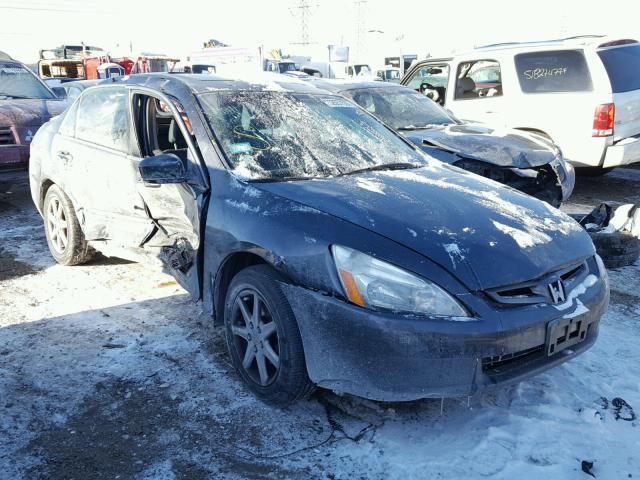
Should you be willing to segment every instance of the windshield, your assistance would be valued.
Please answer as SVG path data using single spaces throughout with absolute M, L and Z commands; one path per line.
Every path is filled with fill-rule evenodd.
M 291 71 L 298 71 L 298 66 L 294 63 L 280 63 L 279 65 L 279 69 L 280 73 L 285 73 Z
M 227 91 L 203 94 L 201 98 L 208 121 L 224 150 L 233 169 L 242 176 L 255 179 L 304 178 L 346 174 L 360 169 L 404 162 L 425 164 L 425 158 L 376 120 L 353 104 L 338 96 L 256 91 Z
M 16 64 L 0 63 L 0 98 L 20 98 L 43 99 L 53 99 L 54 95 L 46 88 L 38 78 L 24 67 Z
M 418 128 L 424 128 L 433 125 L 444 125 L 458 123 L 444 109 L 423 95 L 410 89 L 400 88 L 372 88 L 355 90 L 343 92 L 350 98 L 362 107 L 395 129 Z

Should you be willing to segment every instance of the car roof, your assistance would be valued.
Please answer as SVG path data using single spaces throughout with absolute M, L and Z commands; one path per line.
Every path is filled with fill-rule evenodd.
M 76 80 L 68 82 L 63 82 L 61 86 L 64 87 L 76 86 L 82 88 L 80 89 L 84 89 L 103 83 L 112 83 L 110 82 L 105 82 L 106 79 L 100 79 L 98 80 Z
M 194 94 L 207 93 L 222 90 L 253 91 L 272 91 L 296 93 L 308 93 L 312 94 L 325 93 L 327 92 L 320 90 L 311 83 L 289 75 L 266 72 L 256 72 L 255 74 L 242 76 L 238 79 L 215 74 L 165 73 L 138 74 L 114 79 L 113 83 L 121 83 L 133 85 L 149 85 L 162 80 L 163 88 L 178 84 L 188 87 Z
M 315 79 L 311 76 L 309 82 L 324 90 L 334 93 L 338 93 L 346 91 L 361 89 L 387 88 L 406 89 L 407 87 L 393 82 L 371 81 L 338 80 L 334 79 Z
M 0 65 L 7 66 L 18 66 L 26 68 L 29 68 L 21 62 L 8 58 L 6 59 L 0 58 Z

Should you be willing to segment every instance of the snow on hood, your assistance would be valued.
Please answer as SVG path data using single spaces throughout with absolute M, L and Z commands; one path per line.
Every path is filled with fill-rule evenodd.
M 553 143 L 540 136 L 513 129 L 497 129 L 477 124 L 435 125 L 428 129 L 403 132 L 407 139 L 427 152 L 431 150 L 430 143 L 450 150 L 462 156 L 501 166 L 511 166 L 519 168 L 527 168 L 536 167 L 550 163 L 556 157 L 557 151 Z
M 38 127 L 49 120 L 52 117 L 61 114 L 65 109 L 67 105 L 65 102 L 59 100 L 29 99 L 11 99 L 7 100 L 0 100 L 0 125 L 25 126 L 33 126 Z
M 434 162 L 425 168 L 395 171 L 386 171 L 305 181 L 260 183 L 256 187 L 346 220 L 380 234 L 424 255 L 453 273 L 470 289 L 493 288 L 527 281 L 594 254 L 594 247 L 588 235 L 574 220 L 545 203 L 494 182 L 450 166 Z

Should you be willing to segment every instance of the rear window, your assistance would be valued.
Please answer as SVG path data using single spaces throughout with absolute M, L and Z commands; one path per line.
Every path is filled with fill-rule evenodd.
M 613 93 L 625 92 L 640 89 L 640 44 L 632 44 L 634 45 L 617 47 L 599 51 L 598 53 L 604 65 L 609 77 L 611 84 Z
M 574 92 L 588 91 L 592 90 L 592 83 L 588 68 L 582 51 L 559 51 L 534 52 L 515 55 L 515 65 L 522 92 L 529 93 Z

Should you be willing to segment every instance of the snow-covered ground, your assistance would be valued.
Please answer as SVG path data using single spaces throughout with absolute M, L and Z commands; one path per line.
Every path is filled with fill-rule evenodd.
M 0 173 L 0 478 L 86 479 L 317 478 L 364 479 L 455 478 L 539 479 L 592 478 L 582 471 L 582 461 L 593 462 L 592 473 L 599 479 L 640 478 L 640 419 L 630 420 L 640 406 L 640 265 L 611 272 L 612 304 L 602 321 L 600 338 L 592 349 L 573 361 L 511 388 L 473 398 L 433 400 L 396 404 L 383 404 L 321 392 L 285 411 L 257 402 L 232 370 L 221 335 L 206 339 L 200 312 L 171 278 L 137 264 L 101 259 L 89 265 L 69 268 L 55 265 L 46 248 L 41 221 L 31 205 L 25 173 Z M 613 198 L 637 202 L 640 170 L 624 170 L 600 179 L 583 179 L 573 209 L 589 208 L 602 199 Z

